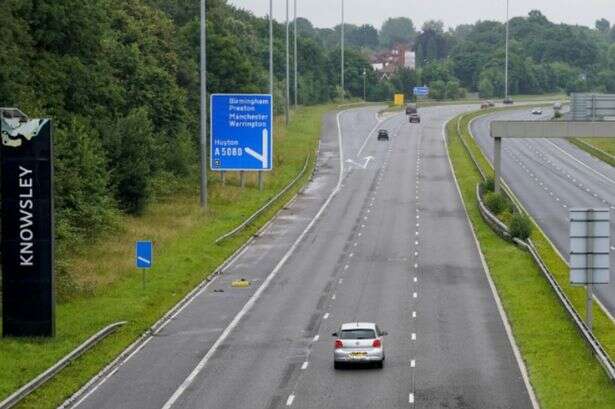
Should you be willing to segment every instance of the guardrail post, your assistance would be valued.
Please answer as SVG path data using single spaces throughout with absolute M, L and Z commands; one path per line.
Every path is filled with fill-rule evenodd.
M 496 192 L 500 192 L 501 188 L 501 156 L 502 140 L 499 136 L 494 139 L 494 166 L 495 178 L 494 176 L 495 190 Z

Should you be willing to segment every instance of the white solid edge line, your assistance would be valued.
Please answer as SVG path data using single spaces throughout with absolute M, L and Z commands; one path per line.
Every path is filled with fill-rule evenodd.
M 243 318 L 251 309 L 276 276 L 287 261 L 295 251 L 308 233 L 318 220 L 330 203 L 340 190 L 343 178 L 344 168 L 343 144 L 340 117 L 344 111 L 340 111 L 337 115 L 339 154 L 339 172 L 337 185 L 325 202 L 300 235 L 267 277 L 263 283 L 256 291 L 221 334 L 219 337 L 193 370 L 173 394 L 162 407 L 162 409 L 170 409 L 173 405 L 181 396 L 187 388 L 191 385 L 213 355 Z
M 529 378 L 528 372 L 513 334 L 507 317 L 502 305 L 501 300 L 491 276 L 490 271 L 483 254 L 467 210 L 449 153 L 446 137 L 446 122 L 442 128 L 442 135 L 451 173 L 453 177 L 464 211 L 469 228 L 472 234 L 477 251 L 478 251 L 485 275 L 487 279 L 506 333 L 510 343 L 519 368 L 531 402 L 534 409 L 541 409 L 537 399 Z
M 572 155 L 550 140 L 546 138 L 546 141 L 552 145 L 567 156 L 591 171 L 604 179 L 609 182 L 615 184 L 615 180 L 612 179 L 600 172 L 594 169 L 580 160 L 576 158 Z

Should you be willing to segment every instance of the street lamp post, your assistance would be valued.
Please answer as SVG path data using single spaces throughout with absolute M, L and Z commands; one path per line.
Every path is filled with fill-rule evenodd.
M 507 0 L 506 7 L 506 50 L 505 55 L 506 53 L 505 60 L 505 101 L 509 100 L 508 99 L 508 92 L 509 88 L 508 84 L 509 68 L 509 0 Z
M 366 68 L 364 68 L 363 73 L 363 99 L 365 103 L 366 101 L 366 77 L 367 73 Z
M 269 91 L 272 97 L 272 102 L 273 104 L 274 84 L 274 74 L 273 51 L 273 0 L 270 0 L 269 5 Z M 258 171 L 258 182 L 259 190 L 262 191 L 264 186 L 263 171 Z
M 206 159 L 207 161 L 206 146 L 207 109 L 207 86 L 206 82 L 207 78 L 206 49 L 206 0 L 201 0 L 200 20 L 200 80 L 201 84 L 200 97 L 200 204 L 201 208 L 206 209 L 208 201 Z
M 294 106 L 296 110 L 298 103 L 298 72 L 297 49 L 297 0 L 294 0 Z
M 270 93 L 273 97 L 274 91 L 274 74 L 273 51 L 273 0 L 270 0 L 269 11 L 269 83 Z
M 290 94 L 290 61 L 289 38 L 289 29 L 290 31 L 289 22 L 289 0 L 286 0 L 286 104 L 285 117 L 286 127 L 289 123 L 289 116 Z
M 345 23 L 345 2 L 346 1 L 342 0 L 341 15 L 342 20 L 341 27 L 341 78 L 342 100 L 343 100 L 345 96 L 345 55 L 344 51 L 345 43 L 345 31 L 344 27 Z

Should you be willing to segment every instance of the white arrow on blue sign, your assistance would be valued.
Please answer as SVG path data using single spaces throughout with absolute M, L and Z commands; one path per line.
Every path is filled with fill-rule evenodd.
M 136 267 L 139 269 L 151 269 L 153 262 L 153 241 L 136 241 Z
M 260 171 L 272 169 L 272 127 L 273 111 L 272 96 L 265 94 L 212 94 L 211 99 L 211 127 L 210 168 L 214 171 Z
M 429 95 L 429 87 L 423 86 L 421 87 L 414 87 L 414 95 L 417 96 L 425 96 Z

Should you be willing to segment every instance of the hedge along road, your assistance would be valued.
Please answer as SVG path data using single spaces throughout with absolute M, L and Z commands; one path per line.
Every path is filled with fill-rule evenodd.
M 313 182 L 225 272 L 104 383 L 91 390 L 77 406 L 92 408 L 177 408 L 286 407 L 408 407 L 409 403 L 450 407 L 461 404 L 476 408 L 510 407 L 531 408 L 528 393 L 487 280 L 450 170 L 442 137 L 443 123 L 470 107 L 442 107 L 423 110 L 424 124 L 410 126 L 400 114 L 380 125 L 391 130 L 391 142 L 377 142 L 375 136 L 377 107 L 355 109 L 339 115 L 344 154 L 340 160 L 335 115 L 328 116 L 323 129 L 319 170 Z M 373 320 L 389 330 L 386 369 L 335 372 L 332 367 L 332 341 L 330 335 L 342 321 Z M 230 289 L 230 282 L 240 277 L 255 280 L 250 289 Z M 314 223 L 314 217 L 329 200 L 329 206 Z
M 615 169 L 564 140 L 530 139 L 504 140 L 503 147 L 503 177 L 519 199 L 552 241 L 567 261 L 569 249 L 569 229 L 568 212 L 571 207 L 590 207 L 615 209 Z M 497 113 L 478 118 L 470 124 L 472 133 L 489 159 L 493 161 L 493 142 L 489 134 L 490 123 L 494 120 L 525 120 L 530 119 L 545 120 L 552 116 L 553 112 L 547 109 L 541 117 L 530 115 L 529 108 Z M 612 316 L 615 315 L 615 280 L 608 285 L 596 285 L 595 290 L 598 298 Z M 611 235 L 615 237 L 615 224 L 611 224 Z M 615 252 L 611 252 L 611 264 L 615 263 Z

